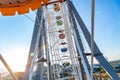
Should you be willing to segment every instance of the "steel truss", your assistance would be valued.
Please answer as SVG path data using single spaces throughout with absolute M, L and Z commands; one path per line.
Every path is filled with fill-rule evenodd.
M 65 59 L 63 58 L 58 59 L 55 56 L 54 59 L 50 59 L 53 57 L 50 57 L 50 52 L 52 55 L 52 50 L 49 50 L 54 48 L 54 47 L 52 48 L 48 45 L 50 45 L 50 41 L 48 40 L 54 40 L 53 42 L 57 40 L 53 39 L 48 39 L 51 38 L 47 36 L 52 35 L 49 32 L 48 25 L 50 28 L 51 24 L 51 23 L 49 19 L 51 18 L 48 10 L 46 7 L 45 11 L 44 11 L 43 8 L 38 9 L 37 14 L 35 25 L 33 33 L 32 41 L 31 43 L 29 55 L 24 77 L 23 76 L 23 80 L 34 80 L 33 77 L 32 79 L 33 73 L 35 77 L 36 76 L 35 80 L 40 80 L 44 80 L 43 77 L 43 68 L 44 63 L 39 61 L 42 59 L 43 59 L 44 55 L 46 55 L 46 62 L 48 67 L 47 68 L 47 75 L 48 75 L 47 79 L 49 80 L 53 80 L 53 76 L 50 74 L 55 73 L 51 71 L 51 64 L 55 62 L 57 60 L 59 64 L 60 63 L 59 60 Z M 68 37 L 69 40 L 71 38 L 70 34 L 74 36 L 71 37 L 74 38 L 75 45 L 74 46 L 77 53 L 73 54 L 78 56 L 76 57 L 78 58 L 74 59 L 72 57 L 70 58 L 74 60 L 70 62 L 72 63 L 72 62 L 77 60 L 79 61 L 75 62 L 79 64 L 79 72 L 82 74 L 78 75 L 82 78 L 78 79 L 77 78 L 74 80 L 85 80 L 84 76 L 86 75 L 87 79 L 88 80 L 92 80 L 92 77 L 90 73 L 90 65 L 83 46 L 84 45 L 82 41 L 79 29 L 81 30 L 86 40 L 87 44 L 88 44 L 90 49 L 91 49 L 91 36 L 89 32 L 81 18 L 75 7 L 71 1 L 67 0 L 64 2 L 66 2 L 68 9 L 69 20 L 69 26 L 72 26 L 71 30 L 66 33 L 66 34 Z M 96 58 L 96 59 L 105 70 L 108 74 L 112 80 L 120 80 L 120 79 L 117 74 L 113 69 L 112 67 L 104 57 L 100 50 L 99 49 L 95 42 L 94 43 L 94 58 Z M 34 67 L 36 67 L 36 72 L 34 73 Z M 44 45 L 45 46 L 45 50 L 41 47 Z M 34 56 L 30 56 L 31 53 L 34 53 Z M 46 15 L 47 14 L 47 17 L 42 17 Z M 48 12 L 48 13 L 45 14 L 44 12 Z M 67 19 L 63 19 L 66 20 L 68 19 L 68 17 L 67 16 Z M 46 22 L 46 18 L 47 20 L 47 25 Z M 68 42 L 70 41 L 68 40 L 67 40 Z M 71 52 L 70 49 L 69 52 Z M 52 26 L 51 29 L 52 31 Z M 55 79 L 58 80 L 60 79 Z M 72 30 L 72 34 L 71 32 Z M 69 44 L 71 44 L 70 42 Z M 56 47 L 58 47 L 57 45 Z M 90 52 L 89 54 L 91 54 Z M 53 60 L 54 62 L 52 62 Z
M 113 70 L 112 66 L 109 64 L 107 60 L 106 60 L 101 52 L 95 42 L 94 43 L 94 56 L 100 64 L 105 70 L 111 78 L 113 80 L 120 80 L 120 79 L 115 71 L 116 70 Z M 71 14 L 73 14 L 73 18 L 75 18 L 79 25 L 80 26 L 75 25 L 74 27 L 75 27 L 77 31 L 78 27 L 80 27 L 83 33 L 88 44 L 91 50 L 91 36 L 89 32 L 81 18 L 75 7 L 72 2 L 69 2 L 69 5 L 71 8 L 70 12 L 71 10 Z M 78 35 L 77 38 L 79 39 L 77 39 L 79 42 L 79 46 L 81 46 L 80 48 L 82 49 L 82 43 L 81 43 L 79 34 L 76 35 Z M 83 52 L 82 53 L 84 54 L 80 54 L 81 58 L 83 55 L 85 60 L 86 58 L 86 56 L 84 55 L 87 55 Z M 89 62 L 85 61 L 86 64 Z M 80 50 L 82 51 L 84 50 Z M 89 69 L 88 67 L 87 69 Z

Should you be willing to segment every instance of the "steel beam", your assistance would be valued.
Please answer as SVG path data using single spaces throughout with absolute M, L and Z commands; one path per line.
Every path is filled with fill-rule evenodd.
M 39 61 L 42 57 L 43 59 L 44 51 L 44 50 L 42 46 L 43 46 L 43 38 L 44 40 L 43 32 L 43 22 L 44 24 L 43 20 L 44 21 L 43 17 L 42 17 L 39 23 L 40 23 L 40 29 L 39 34 L 41 35 L 38 35 L 39 39 L 37 40 L 39 41 L 36 47 L 38 47 L 37 50 L 38 48 L 36 55 Z M 43 66 L 43 63 L 41 62 L 39 62 L 36 64 L 37 66 L 35 73 L 35 80 L 43 80 L 43 68 L 42 70 Z M 42 14 L 41 14 L 42 16 L 44 15 Z
M 81 59 L 83 66 L 84 69 L 87 77 L 87 79 L 92 80 L 90 73 L 90 68 L 86 55 L 84 55 L 84 50 L 83 46 L 80 35 L 79 31 L 78 31 L 76 23 L 74 18 L 73 13 L 71 9 L 70 3 L 68 3 L 69 6 L 68 7 L 70 12 L 71 22 L 72 25 L 74 29 L 74 33 L 73 31 L 74 35 L 75 41 L 77 48 L 78 51 L 81 58 Z
M 111 78 L 113 80 L 120 80 L 120 79 L 115 71 L 112 67 L 104 57 L 98 47 L 94 41 L 94 56 L 101 65 L 106 71 Z M 72 10 L 74 14 L 74 16 L 75 16 L 78 23 L 83 33 L 88 44 L 91 50 L 91 36 L 89 32 L 81 18 L 79 14 L 74 6 L 72 2 L 70 2 L 71 8 L 72 6 Z
M 41 19 L 41 15 L 43 11 L 42 12 L 42 8 L 39 8 L 37 12 L 37 14 L 35 23 L 33 32 L 32 39 L 30 47 L 29 55 L 28 54 L 28 59 L 25 71 L 23 78 L 23 80 L 29 80 L 29 72 L 31 64 L 33 57 L 34 56 L 30 56 L 30 54 L 34 52 L 35 48 L 35 45 L 37 40 L 37 36 L 40 26 L 39 22 Z
M 17 80 L 17 78 L 9 66 L 5 60 L 0 53 L 0 59 L 10 74 L 12 76 L 13 80 Z
M 49 53 L 50 54 L 49 50 L 48 39 L 48 29 L 46 25 L 45 27 L 45 21 L 44 24 L 44 28 L 45 36 L 44 34 L 45 38 L 44 36 L 45 44 L 45 51 L 46 55 L 45 53 L 47 60 L 47 72 L 48 80 L 53 80 L 52 77 L 51 66 L 50 57 Z
M 77 44 L 76 47 L 77 47 L 77 52 L 80 57 L 83 56 L 85 60 L 85 63 L 87 64 L 87 70 L 89 71 L 89 74 L 88 75 L 90 76 L 90 67 L 86 55 L 84 55 L 85 54 L 84 49 L 82 45 L 81 39 L 79 34 L 79 31 L 77 30 L 77 24 L 76 25 L 75 19 L 72 10 L 71 10 L 72 9 L 68 0 L 68 9 L 69 9 L 69 14 L 70 15 L 69 18 L 70 18 L 70 21 L 73 27 L 73 28 L 75 31 L 74 35 L 76 35 L 77 36 L 77 41 L 78 41 L 79 45 L 82 52 L 82 53 L 80 53 L 78 47 L 77 47 Z M 80 71 L 81 72 L 81 80 L 86 80 L 84 78 L 85 73 L 83 69 L 85 68 L 83 67 L 84 65 L 82 64 L 83 63 L 82 61 L 83 61 L 82 58 L 79 58 L 79 65 L 80 65 L 80 69 L 82 70 Z M 82 62 L 82 63 L 81 62 Z M 86 71 L 86 70 L 85 70 Z

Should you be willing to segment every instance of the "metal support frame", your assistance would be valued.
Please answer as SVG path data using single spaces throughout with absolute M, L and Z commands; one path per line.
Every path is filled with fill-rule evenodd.
M 85 75 L 84 70 L 81 58 L 80 57 L 79 58 L 80 54 L 77 50 L 78 54 L 79 59 L 78 57 L 78 59 L 80 67 L 80 71 L 81 75 L 80 73 L 81 80 L 85 80 L 84 73 Z
M 93 75 L 93 71 L 94 67 L 93 68 L 94 60 L 94 18 L 95 8 L 94 10 L 95 6 L 95 0 L 91 0 L 91 73 L 92 79 L 94 79 Z
M 73 23 L 73 26 L 75 30 L 75 33 L 74 34 L 78 37 L 76 37 L 79 43 L 80 43 L 81 43 L 81 44 L 79 44 L 80 48 L 85 59 L 85 61 L 88 66 L 88 68 L 87 68 L 89 72 L 91 71 L 89 71 L 90 67 L 89 64 L 87 60 L 86 55 L 84 55 L 84 53 L 83 46 L 80 46 L 82 43 L 81 41 L 81 40 L 78 30 L 76 28 L 77 26 L 74 18 L 73 15 L 71 15 Z M 81 78 L 82 76 L 81 80 L 84 80 L 85 71 L 84 73 L 85 70 L 82 69 L 84 69 L 83 66 L 81 58 L 81 55 L 77 46 L 76 45 L 77 49 L 78 56 L 80 56 L 80 58 L 78 58 L 81 71 L 80 70 L 81 74 Z
M 88 66 L 88 61 L 85 55 L 84 54 L 83 45 L 81 40 L 79 36 L 76 34 L 74 34 L 75 42 L 79 53 L 81 58 L 82 62 L 86 75 L 87 79 L 92 80 L 90 73 L 90 69 L 89 71 L 90 68 L 88 68 L 89 64 Z M 75 33 L 75 31 L 73 32 Z M 78 38 L 79 38 L 79 39 L 78 40 Z
M 88 66 L 87 67 L 88 72 L 89 71 L 88 75 L 90 76 L 90 70 L 89 72 L 90 67 L 88 62 L 87 59 L 86 55 L 84 55 L 84 51 L 81 40 L 79 33 L 77 29 L 77 24 L 76 24 L 74 16 L 71 9 L 72 9 L 69 2 L 68 0 L 68 6 L 70 18 L 71 23 L 75 31 L 74 32 L 74 37 L 76 35 L 77 40 L 79 44 L 80 50 L 81 48 L 82 53 L 79 52 L 79 50 L 76 44 L 78 56 L 80 56 L 79 60 L 78 58 L 80 67 L 81 71 L 80 70 L 81 74 L 81 80 L 85 80 L 84 77 L 85 73 L 83 69 L 84 69 L 83 66 L 85 66 L 81 63 L 83 63 L 81 59 L 81 54 L 84 56 L 85 61 Z
M 37 35 L 40 27 L 39 24 L 40 26 L 39 22 L 41 19 L 41 15 L 42 17 L 41 13 L 43 12 L 42 9 L 43 8 L 39 8 L 37 11 L 37 15 L 35 23 L 33 32 L 32 39 L 30 47 L 29 56 L 28 54 L 28 59 L 25 71 L 23 78 L 23 80 L 29 80 L 29 72 L 32 60 L 33 60 L 33 56 L 30 56 L 30 53 L 34 52 L 35 48 L 35 46 L 37 39 Z
M 13 80 L 17 80 L 17 78 L 13 72 L 10 68 L 6 61 L 5 60 L 0 53 L 0 59 L 10 74 L 12 76 Z
M 46 55 L 45 53 L 47 60 L 47 65 L 48 63 L 47 67 L 47 71 L 48 75 L 47 73 L 48 77 L 48 80 L 52 80 L 51 65 L 50 60 L 49 49 L 48 45 L 49 47 L 48 42 L 48 38 L 47 34 L 48 34 L 47 30 L 47 26 L 45 26 L 45 20 L 44 22 L 44 28 L 45 36 L 44 34 L 45 38 L 44 36 L 45 44 L 45 51 Z
M 98 56 L 94 56 L 101 65 L 106 71 L 111 78 L 113 80 L 120 80 L 120 79 L 115 71 L 112 67 L 104 57 L 98 47 L 94 41 L 94 54 Z M 72 9 L 70 10 L 72 10 L 75 17 L 83 33 L 88 44 L 91 50 L 91 36 L 89 32 L 81 18 L 79 14 L 74 6 L 72 2 L 70 2 L 70 5 Z
M 42 16 L 41 19 L 39 23 L 40 23 L 40 28 L 41 26 L 40 30 L 39 34 L 41 34 L 37 36 L 39 36 L 39 40 L 37 41 L 39 41 L 37 46 L 38 48 L 37 52 L 38 52 L 36 55 L 38 59 L 38 61 L 42 59 L 40 58 L 43 58 L 44 52 L 44 50 L 42 46 L 43 46 L 43 42 L 44 38 L 43 33 L 44 33 L 43 28 L 43 24 L 44 26 L 43 22 L 44 20 Z M 37 62 L 36 64 L 37 66 L 35 74 L 35 80 L 43 80 L 43 68 L 42 70 L 43 66 L 43 62 Z M 43 17 L 43 14 L 42 15 Z
M 85 71 L 87 78 L 87 79 L 92 80 L 90 73 L 90 68 L 86 55 L 83 54 L 85 54 L 84 51 L 83 45 L 81 39 L 80 35 L 78 34 L 80 34 L 77 28 L 76 29 L 77 26 L 75 22 L 73 21 L 75 21 L 74 17 L 72 17 L 75 30 L 74 31 L 74 35 L 75 41 L 77 48 L 78 51 L 80 55 L 82 61 L 83 67 Z
M 91 50 L 91 36 L 88 30 L 85 25 L 76 9 L 71 1 L 69 1 L 70 11 L 69 9 L 72 19 L 71 17 L 74 28 L 74 33 L 75 43 L 77 47 L 77 49 L 81 58 L 81 61 L 85 72 L 88 80 L 92 80 L 92 78 L 90 74 L 90 66 L 87 59 L 86 55 L 84 51 L 83 45 L 81 40 L 80 33 L 78 30 L 78 27 L 80 27 L 82 32 L 83 32 L 83 36 L 84 35 L 87 42 Z M 108 73 L 112 80 L 120 80 L 120 79 L 117 74 L 113 69 L 112 67 L 104 57 L 100 50 L 99 49 L 95 42 L 94 43 L 94 56 L 101 65 L 106 71 Z M 39 24 L 38 19 L 40 22 L 41 18 L 41 13 L 43 12 L 42 9 L 38 9 L 37 16 L 34 29 L 33 33 L 32 40 L 29 53 L 30 54 L 32 52 L 34 52 L 35 48 L 35 43 L 36 45 L 38 31 L 40 27 Z M 46 54 L 48 56 L 46 56 L 48 60 L 47 59 L 48 67 L 48 80 L 52 80 L 51 74 L 50 73 L 51 71 L 50 64 L 51 66 L 50 62 L 49 57 L 48 53 L 49 54 L 47 42 L 47 32 L 46 35 L 44 35 Z M 23 76 L 23 80 L 29 80 L 29 72 L 32 60 L 33 60 L 33 57 L 31 57 L 29 54 L 28 58 L 27 64 L 24 77 Z M 39 65 L 38 64 L 38 69 L 41 69 Z M 75 22 L 78 22 L 79 26 L 75 24 L 77 23 Z M 40 57 L 41 57 L 41 54 L 37 55 Z M 40 43 L 42 42 L 40 39 Z M 39 72 L 38 70 L 37 75 Z M 44 27 L 46 26 L 44 25 L 43 25 Z M 46 27 L 45 30 L 47 30 Z M 43 24 L 45 24 L 44 22 Z

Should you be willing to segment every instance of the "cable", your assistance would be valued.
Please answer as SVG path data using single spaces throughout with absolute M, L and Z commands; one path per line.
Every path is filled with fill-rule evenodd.
M 33 22 L 36 22 L 34 20 L 27 15 L 24 15 L 24 16 Z

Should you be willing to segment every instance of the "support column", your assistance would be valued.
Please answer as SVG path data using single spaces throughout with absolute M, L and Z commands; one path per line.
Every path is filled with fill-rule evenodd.
M 5 60 L 0 53 L 0 59 L 10 74 L 12 76 L 13 80 L 17 80 L 17 78 L 13 72 L 10 68 L 6 61 Z M 1 78 L 1 73 L 0 76 Z
M 94 41 L 94 56 L 101 65 L 106 71 L 111 78 L 113 80 L 120 80 L 120 79 L 115 71 L 112 67 L 104 57 L 98 47 Z M 79 14 L 74 6 L 72 2 L 70 2 L 70 4 L 72 8 L 73 13 L 82 31 L 88 44 L 91 50 L 91 43 L 90 45 L 91 41 L 91 36 L 89 32 L 81 18 Z
M 23 78 L 23 80 L 29 80 L 29 72 L 31 64 L 33 57 L 34 56 L 30 56 L 32 52 L 34 55 L 35 45 L 37 40 L 37 36 L 40 26 L 39 22 L 41 21 L 41 17 L 42 13 L 43 13 L 42 8 L 39 8 L 37 12 L 36 20 L 35 23 L 33 32 L 32 39 L 29 52 L 28 59 L 25 71 Z
M 43 62 L 41 62 L 42 57 L 43 59 L 44 54 L 44 50 L 42 46 L 43 46 L 43 37 L 44 39 L 43 32 L 43 22 L 44 20 L 42 16 L 40 23 L 41 25 L 40 24 L 41 29 L 39 33 L 40 33 L 39 38 L 38 42 L 39 40 L 38 44 L 37 48 L 38 47 L 37 55 L 36 55 L 38 59 L 38 60 L 36 64 L 37 68 L 35 74 L 35 80 L 43 80 L 43 69 L 44 71 L 43 66 Z
M 44 27 L 45 37 L 44 36 L 45 43 L 45 51 L 46 55 L 45 53 L 47 60 L 47 66 L 48 64 L 47 69 L 48 80 L 52 80 L 52 74 L 51 71 L 52 73 L 51 68 L 50 55 L 48 54 L 50 54 L 49 51 L 48 38 L 47 34 L 48 34 L 47 30 L 48 32 L 47 27 L 46 25 L 45 27 L 45 21 L 44 23 Z
M 69 9 L 69 12 L 70 14 L 69 15 L 70 15 L 70 21 L 71 21 L 71 23 L 72 24 L 75 31 L 74 31 L 74 37 L 76 35 L 75 42 L 76 42 L 77 51 L 79 56 L 80 56 L 81 58 L 80 58 L 81 60 L 79 62 L 80 63 L 80 66 L 82 71 L 81 71 L 81 74 L 82 74 L 81 76 L 82 78 L 80 79 L 85 80 L 84 76 L 85 76 L 85 73 L 86 73 L 87 76 L 86 76 L 87 78 L 90 79 L 90 78 L 88 78 L 88 75 L 90 77 L 90 67 L 86 55 L 85 55 L 84 48 L 83 48 L 83 44 L 82 44 L 81 38 L 78 29 L 77 29 L 77 25 L 75 21 L 74 15 L 73 15 L 72 8 L 70 4 L 70 2 L 68 2 L 68 9 Z M 78 47 L 77 45 L 79 45 L 80 49 Z M 82 51 L 80 52 L 80 50 Z M 85 70 L 83 71 L 83 69 Z M 78 39 L 76 40 L 76 39 Z M 79 42 L 77 43 L 77 42 Z M 86 65 L 85 65 L 86 64 Z M 85 72 L 84 72 L 85 71 Z

